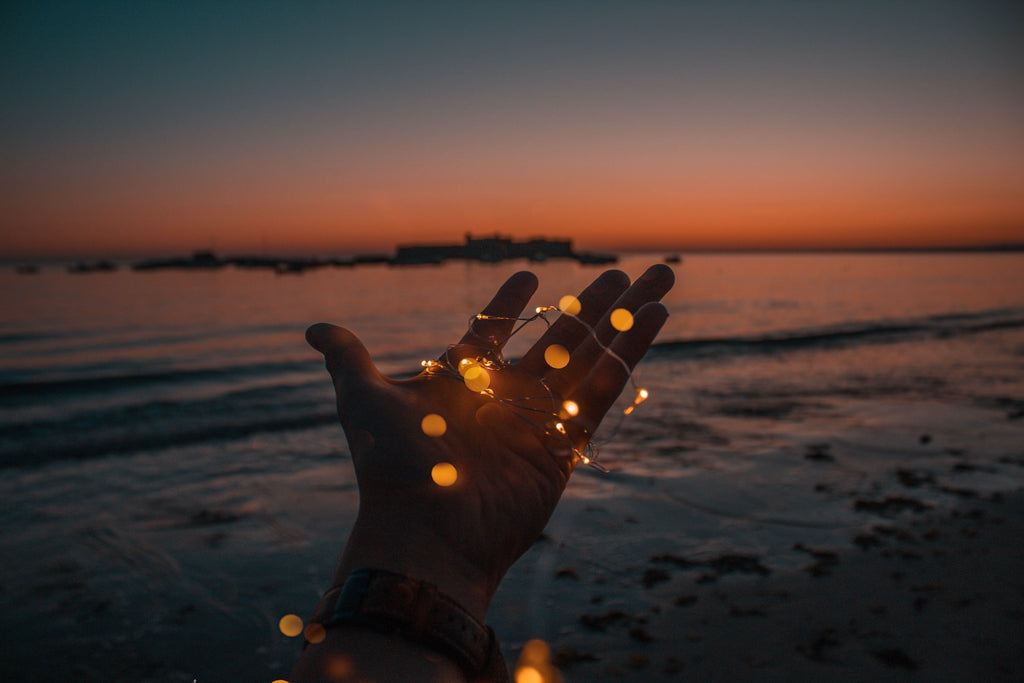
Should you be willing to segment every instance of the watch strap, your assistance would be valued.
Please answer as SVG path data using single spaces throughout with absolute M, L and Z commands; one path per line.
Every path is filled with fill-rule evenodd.
M 492 670 L 502 672 L 503 678 L 488 677 L 484 680 L 509 680 L 494 631 L 483 624 L 454 600 L 438 590 L 434 584 L 390 571 L 363 567 L 352 572 L 342 586 L 331 589 L 325 595 L 326 613 L 319 622 L 326 628 L 342 624 L 362 625 L 384 633 L 398 633 L 409 640 L 423 644 L 453 658 L 472 680 Z

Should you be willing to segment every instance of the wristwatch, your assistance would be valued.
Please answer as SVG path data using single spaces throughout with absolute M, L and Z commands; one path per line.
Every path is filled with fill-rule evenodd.
M 453 599 L 439 591 L 434 584 L 398 573 L 372 568 L 354 570 L 342 585 L 328 590 L 312 623 L 319 623 L 326 629 L 343 624 L 364 626 L 383 633 L 397 633 L 408 640 L 425 645 L 454 659 L 466 674 L 470 681 L 510 681 L 494 630 L 481 623 Z

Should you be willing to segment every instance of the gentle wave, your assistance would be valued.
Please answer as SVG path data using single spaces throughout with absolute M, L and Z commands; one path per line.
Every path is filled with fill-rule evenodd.
M 865 344 L 888 343 L 950 337 L 996 330 L 1024 328 L 1024 309 L 1014 308 L 968 313 L 955 313 L 892 321 L 869 321 L 781 331 L 755 335 L 742 335 L 718 338 L 701 338 L 656 343 L 651 350 L 651 356 L 667 355 L 705 358 L 772 353 L 810 349 L 828 349 Z
M 35 466 L 59 460 L 79 460 L 115 454 L 130 454 L 205 442 L 233 440 L 258 433 L 287 431 L 331 424 L 337 420 L 327 381 L 303 384 L 268 386 L 231 392 L 199 400 L 138 402 L 111 408 L 83 411 L 64 416 L 32 420 L 4 427 L 0 432 L 0 467 Z
M 308 379 L 323 371 L 321 362 L 292 360 L 176 370 L 72 377 L 0 385 L 0 407 L 15 408 L 31 404 L 54 407 L 45 417 L 36 417 L 0 427 L 0 467 L 30 467 L 54 461 L 84 459 L 116 454 L 132 454 L 197 443 L 238 439 L 258 433 L 288 431 L 332 424 L 336 421 L 328 378 Z M 650 350 L 653 357 L 715 360 L 734 356 L 840 348 L 864 344 L 892 343 L 949 337 L 1002 329 L 1024 329 L 1024 308 L 1013 308 L 962 314 L 947 314 L 893 321 L 873 321 L 719 338 L 661 342 Z M 106 407 L 93 407 L 61 413 L 61 405 L 82 397 L 105 396 L 120 391 L 133 400 Z M 159 387 L 178 386 L 189 388 L 207 384 L 214 393 L 182 398 L 156 398 Z M 238 386 L 237 380 L 267 379 L 261 386 Z M 408 356 L 397 356 L 392 360 L 405 368 Z
M 68 337 L 69 335 L 52 332 L 35 332 L 27 331 L 25 332 L 0 333 L 0 345 L 15 344 L 43 341 Z
M 150 372 L 94 374 L 85 373 L 36 381 L 19 381 L 0 384 L 0 407 L 11 405 L 23 405 L 29 402 L 39 402 L 93 394 L 105 394 L 110 392 L 170 384 L 179 385 L 225 381 L 243 377 L 248 378 L 265 377 L 311 370 L 322 364 L 308 361 L 273 362 L 253 363 L 243 365 L 178 369 L 174 368 Z

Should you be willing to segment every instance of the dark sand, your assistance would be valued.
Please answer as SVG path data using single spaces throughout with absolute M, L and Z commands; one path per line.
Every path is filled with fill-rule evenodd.
M 653 554 L 632 582 L 589 584 L 585 567 L 562 567 L 555 571 L 566 592 L 590 596 L 591 606 L 580 614 L 576 625 L 550 641 L 553 658 L 566 681 L 616 680 L 629 681 L 783 681 L 806 680 L 851 681 L 915 680 L 926 681 L 1021 681 L 1024 673 L 1024 492 L 981 499 L 964 491 L 964 505 L 951 512 L 892 508 L 891 519 L 855 536 L 849 549 L 800 548 L 808 555 L 805 569 L 794 572 L 770 572 L 755 559 L 726 555 L 695 565 L 669 552 Z M 624 604 L 644 605 L 637 610 L 608 606 Z M 517 652 L 510 648 L 509 660 L 514 663 Z

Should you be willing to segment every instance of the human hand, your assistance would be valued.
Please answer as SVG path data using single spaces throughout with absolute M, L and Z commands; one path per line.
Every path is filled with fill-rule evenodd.
M 307 341 L 324 356 L 335 387 L 339 416 L 349 444 L 360 492 L 359 513 L 335 577 L 337 584 L 359 566 L 386 569 L 430 581 L 483 621 L 489 601 L 508 568 L 537 539 L 556 506 L 583 447 L 621 391 L 632 369 L 644 354 L 668 315 L 659 301 L 675 280 L 669 267 L 653 266 L 633 285 L 620 271 L 606 271 L 579 295 L 580 310 L 577 316 L 561 315 L 519 361 L 489 370 L 488 392 L 470 389 L 454 369 L 462 358 L 497 357 L 538 283 L 533 273 L 519 272 L 508 279 L 459 343 L 447 350 L 441 371 L 429 369 L 412 379 L 397 382 L 380 374 L 360 340 L 347 329 L 321 323 L 308 328 Z M 565 421 L 566 435 L 551 432 L 549 422 L 566 399 L 580 407 L 577 415 Z M 571 353 L 567 366 L 556 370 L 545 363 L 545 348 L 558 343 Z M 618 333 L 609 322 L 610 313 L 619 307 L 634 313 L 632 329 Z M 430 475 L 438 462 L 453 465 L 458 478 L 449 486 L 439 486 Z M 430 436 L 420 427 L 424 416 L 441 415 L 447 427 L 442 435 Z

